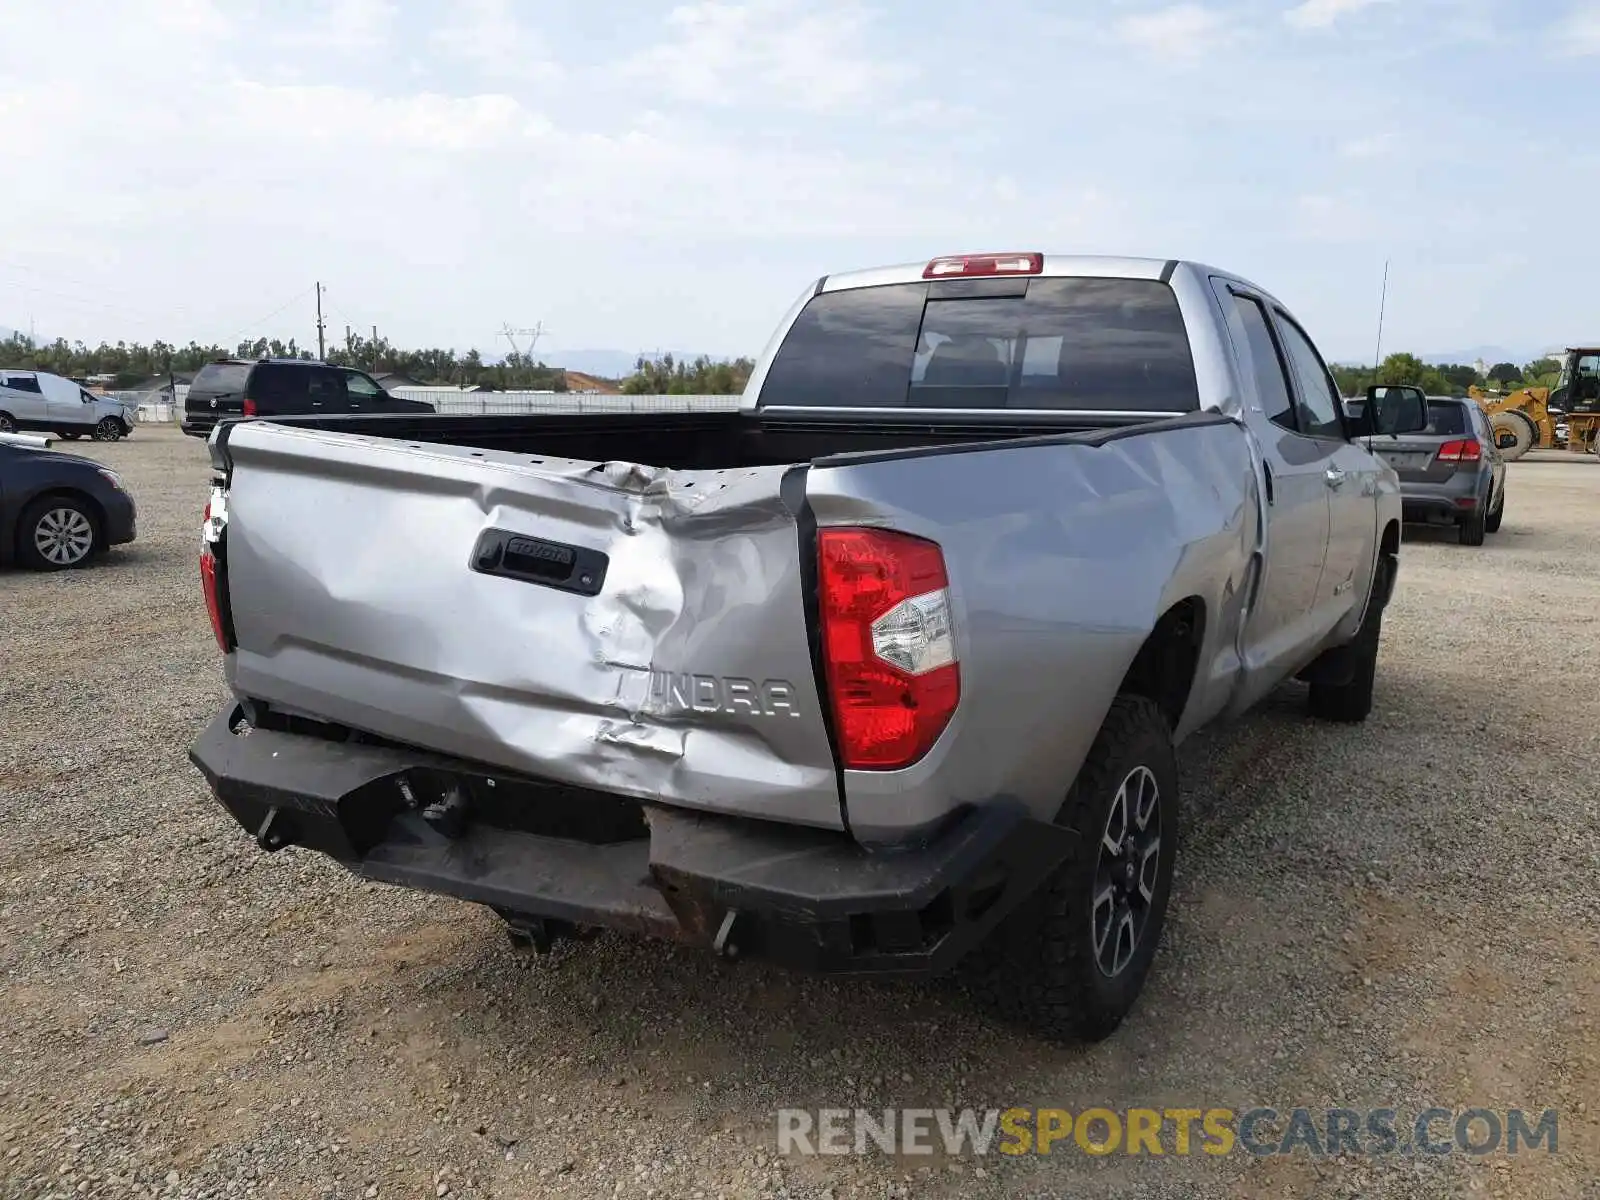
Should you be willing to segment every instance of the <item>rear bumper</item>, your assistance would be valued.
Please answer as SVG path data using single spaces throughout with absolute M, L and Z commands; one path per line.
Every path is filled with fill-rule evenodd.
M 831 973 L 910 976 L 942 973 L 988 934 L 1068 853 L 1076 834 L 1030 817 L 1019 807 L 998 804 L 971 811 L 927 845 L 869 853 L 844 833 L 698 813 L 518 777 L 417 751 L 259 729 L 235 733 L 242 712 L 232 705 L 213 720 L 189 750 L 219 802 L 267 850 L 296 844 L 328 854 L 362 877 L 492 906 L 503 914 L 619 928 L 803 970 Z M 462 822 L 448 833 L 422 815 L 427 805 L 447 794 L 461 801 Z
M 1490 476 L 1486 472 L 1458 473 L 1443 483 L 1422 483 L 1401 480 L 1402 517 L 1407 522 L 1457 522 L 1476 511 L 1488 493 Z
M 208 438 L 215 427 L 215 420 L 191 420 L 187 415 L 180 420 L 180 429 L 185 435 L 201 438 Z

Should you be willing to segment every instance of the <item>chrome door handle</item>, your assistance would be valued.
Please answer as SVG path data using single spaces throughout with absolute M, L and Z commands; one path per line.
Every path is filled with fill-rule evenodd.
M 1341 469 L 1330 465 L 1325 471 L 1325 480 L 1330 487 L 1338 488 L 1347 480 L 1347 473 Z

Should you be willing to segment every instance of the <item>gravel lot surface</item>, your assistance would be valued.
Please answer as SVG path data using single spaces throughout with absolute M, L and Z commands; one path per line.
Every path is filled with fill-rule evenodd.
M 198 523 L 207 479 L 203 445 L 148 425 L 124 444 L 71 446 L 122 471 L 140 503 L 140 538 L 83 573 L 0 577 L 0 1197 L 647 1196 L 1600 1196 L 1600 539 L 1600 462 L 1536 455 L 1511 467 L 1506 525 L 1479 551 L 1427 531 L 1407 535 L 1398 594 L 1385 625 L 1376 713 L 1362 728 L 1311 723 L 1296 685 L 1234 728 L 1211 731 L 1184 747 L 1186 837 L 1168 938 L 1141 1006 L 1116 1038 L 1086 1051 L 1062 1050 L 988 1023 L 952 989 L 829 984 L 610 934 L 539 959 L 513 950 L 490 912 L 358 882 L 321 857 L 295 850 L 264 856 L 213 802 L 184 750 L 226 696 L 196 581 Z M 1389 1158 L 1089 1157 L 1066 1142 L 1047 1158 L 778 1158 L 775 1109 L 856 1104 L 1226 1107 L 1558 1108 L 1560 1152 Z

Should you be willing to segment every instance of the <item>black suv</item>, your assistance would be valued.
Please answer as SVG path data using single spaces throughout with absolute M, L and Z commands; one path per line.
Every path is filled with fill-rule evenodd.
M 208 438 L 219 418 L 230 416 L 273 416 L 356 413 L 430 413 L 436 411 L 431 404 L 393 397 L 364 372 L 319 362 L 295 359 L 221 359 L 205 365 L 195 377 L 187 396 L 181 426 L 184 434 Z

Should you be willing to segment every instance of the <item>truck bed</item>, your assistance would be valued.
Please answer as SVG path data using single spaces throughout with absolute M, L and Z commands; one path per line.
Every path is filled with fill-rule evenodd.
M 891 451 L 1116 428 L 1133 422 L 1102 416 L 1092 421 L 1066 413 L 1050 416 L 996 412 L 991 418 L 939 418 L 926 410 L 842 417 L 811 414 L 782 417 L 741 412 L 472 415 L 394 415 L 273 417 L 274 425 L 395 439 L 415 443 L 542 455 L 595 462 L 622 461 L 673 470 L 714 470 L 803 463 L 840 454 Z
M 962 638 L 985 638 L 984 658 L 963 673 L 960 725 L 1053 726 L 1066 714 L 984 705 L 1031 653 L 1013 631 L 1035 626 L 1039 602 L 1070 605 L 1095 632 L 1073 658 L 1085 687 L 1110 694 L 1157 612 L 1107 608 L 1102 579 L 1134 573 L 1209 592 L 1216 581 L 1185 579 L 1186 544 L 1212 537 L 1248 556 L 1255 527 L 1235 510 L 1254 504 L 1248 455 L 1230 420 L 1210 412 L 1062 433 L 1058 421 L 932 419 L 926 413 L 866 421 L 753 419 L 736 413 L 558 417 L 404 416 L 268 419 L 227 423 L 211 442 L 230 514 L 220 582 L 233 614 L 228 676 L 236 695 L 271 709 L 551 781 L 644 800 L 870 835 L 887 826 L 938 822 L 961 797 L 918 785 L 942 755 L 905 773 L 855 774 L 847 805 L 833 740 L 818 633 L 816 528 L 834 525 L 940 526 L 959 596 L 988 594 L 1024 560 L 1042 590 L 1009 597 L 1010 617 L 980 609 L 967 615 Z M 969 755 L 954 775 L 960 792 L 1009 785 Z M 1160 588 L 1139 587 L 1153 605 Z

